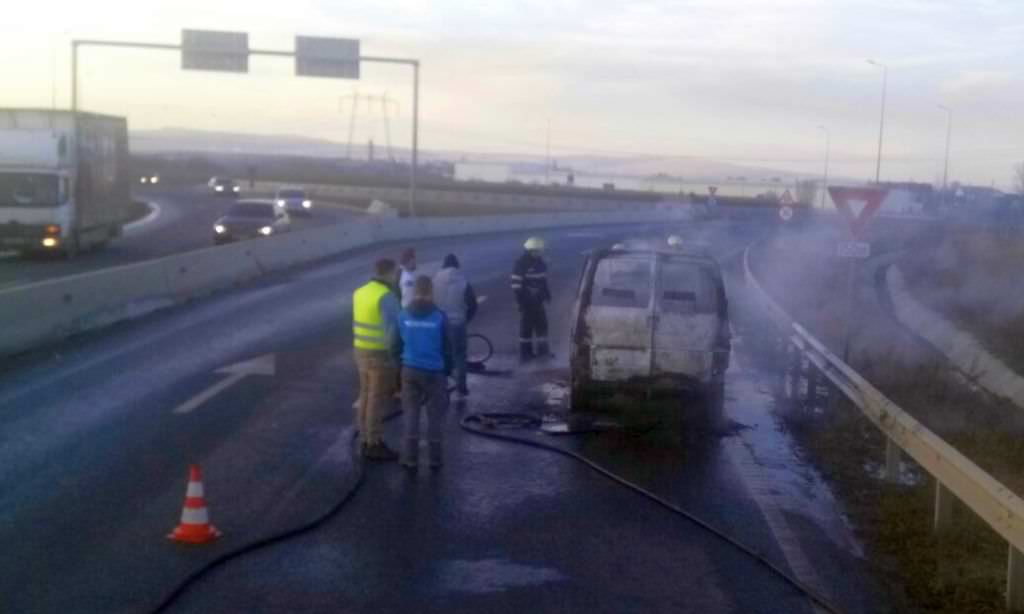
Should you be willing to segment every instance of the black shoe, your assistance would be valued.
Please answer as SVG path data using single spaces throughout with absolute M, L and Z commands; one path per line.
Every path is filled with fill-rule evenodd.
M 370 460 L 379 461 L 392 461 L 398 459 L 398 454 L 389 448 L 381 441 L 368 446 L 366 450 L 365 457 Z

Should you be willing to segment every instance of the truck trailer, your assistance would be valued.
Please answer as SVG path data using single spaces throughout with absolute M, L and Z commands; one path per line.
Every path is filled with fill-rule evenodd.
M 71 256 L 84 249 L 100 247 L 121 234 L 122 228 L 133 212 L 130 192 L 128 132 L 126 118 L 80 112 L 34 109 L 0 109 L 0 251 L 14 250 L 23 254 L 44 251 L 60 252 Z

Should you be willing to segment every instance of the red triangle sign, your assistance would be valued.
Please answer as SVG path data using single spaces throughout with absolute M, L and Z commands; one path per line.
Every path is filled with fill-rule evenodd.
M 870 220 L 877 212 L 888 193 L 887 189 L 864 187 L 842 187 L 834 186 L 828 188 L 830 196 L 840 214 L 846 219 L 853 237 L 859 237 Z

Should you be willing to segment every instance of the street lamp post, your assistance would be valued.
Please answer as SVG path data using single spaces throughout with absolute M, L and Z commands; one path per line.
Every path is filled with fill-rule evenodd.
M 824 132 L 825 138 L 825 149 L 824 166 L 823 183 L 821 193 L 821 208 L 825 209 L 825 198 L 828 187 L 828 176 L 830 152 L 830 131 L 824 126 L 819 124 L 818 129 Z
M 882 152 L 886 104 L 887 84 L 887 75 L 888 69 L 887 65 L 868 58 L 867 62 L 872 65 L 882 68 L 883 75 L 880 120 L 879 127 L 878 149 L 877 150 L 875 184 L 880 183 L 880 168 Z
M 948 205 L 948 175 L 951 137 L 952 115 L 952 110 L 944 105 L 938 105 L 938 107 L 947 113 L 947 126 L 945 148 L 943 179 L 942 187 L 943 191 L 943 203 Z

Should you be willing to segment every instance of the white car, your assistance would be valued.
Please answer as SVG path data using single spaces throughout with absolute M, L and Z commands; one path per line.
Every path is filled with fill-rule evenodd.
M 657 393 L 693 389 L 712 395 L 720 395 L 730 355 L 730 335 L 727 300 L 720 270 L 716 262 L 704 253 L 673 249 L 632 248 L 618 245 L 589 254 L 581 279 L 574 314 L 570 359 L 571 373 L 571 402 L 573 410 L 586 409 L 602 391 L 631 391 L 650 396 Z
M 236 197 L 240 195 L 241 187 L 238 183 L 231 179 L 219 177 L 212 177 L 208 182 L 207 186 L 215 196 L 223 196 Z
M 303 188 L 293 187 L 282 187 L 277 190 L 274 199 L 277 206 L 292 215 L 310 216 L 312 212 L 312 200 L 308 198 Z

